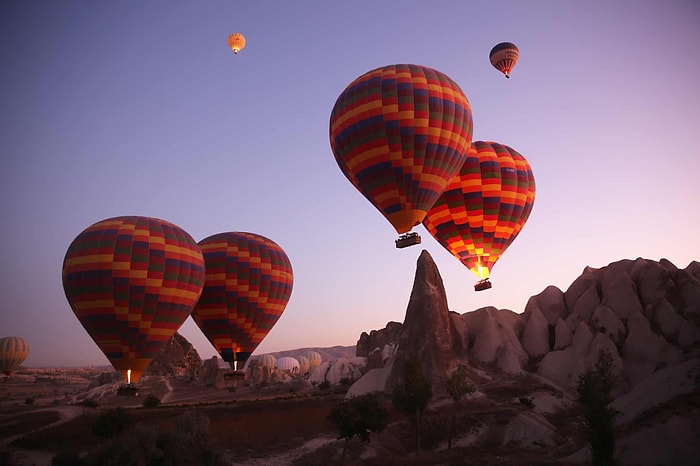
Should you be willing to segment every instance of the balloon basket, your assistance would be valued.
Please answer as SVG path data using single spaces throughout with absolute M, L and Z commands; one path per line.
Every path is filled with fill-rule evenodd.
M 244 371 L 240 370 L 236 370 L 234 371 L 225 373 L 224 375 L 224 379 L 229 380 L 244 380 L 246 375 Z
M 139 395 L 139 388 L 135 386 L 132 384 L 122 385 L 118 390 L 117 393 L 118 396 L 123 396 L 138 397 Z
M 401 235 L 398 239 L 395 240 L 396 248 L 400 248 L 399 249 L 418 244 L 421 244 L 421 237 L 415 232 L 412 232 Z
M 477 282 L 474 286 L 475 291 L 481 291 L 489 289 L 493 286 L 492 285 L 488 278 L 487 279 L 481 280 Z

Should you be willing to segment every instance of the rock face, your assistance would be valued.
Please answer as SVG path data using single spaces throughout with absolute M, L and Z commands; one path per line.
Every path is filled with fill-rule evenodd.
M 374 391 L 389 392 L 402 381 L 404 361 L 417 356 L 434 391 L 433 405 L 439 406 L 440 395 L 444 395 L 446 378 L 460 362 L 491 375 L 520 377 L 529 371 L 549 381 L 575 399 L 575 388 L 579 375 L 593 365 L 601 351 L 610 352 L 618 377 L 615 406 L 621 413 L 617 420 L 627 436 L 619 441 L 618 456 L 621 464 L 637 464 L 641 458 L 654 458 L 654 464 L 675 464 L 679 458 L 691 458 L 700 448 L 697 436 L 700 414 L 696 404 L 689 407 L 685 399 L 700 390 L 700 263 L 694 261 L 682 270 L 663 258 L 658 262 L 641 258 L 615 262 L 599 269 L 589 267 L 563 292 L 552 285 L 530 298 L 522 314 L 490 307 L 460 314 L 449 311 L 441 277 L 430 255 L 424 250 L 419 258 L 411 296 L 403 324 L 390 322 L 385 329 L 361 334 L 356 353 L 368 358 L 368 371 L 348 390 L 348 397 Z M 672 439 L 675 443 L 669 450 L 657 439 Z M 669 419 L 666 415 L 677 400 L 679 407 L 671 410 L 678 415 Z M 667 409 L 656 409 L 662 402 Z M 656 420 L 657 425 L 651 425 L 649 419 Z
M 356 345 L 356 356 L 367 358 L 367 369 L 379 368 L 383 367 L 387 359 L 393 355 L 402 331 L 403 325 L 397 322 L 389 322 L 384 329 L 378 330 L 373 330 L 368 334 L 365 332 L 362 333 Z
M 431 381 L 434 396 L 444 395 L 447 377 L 456 367 L 457 361 L 466 355 L 466 348 L 462 348 L 459 343 L 461 339 L 455 338 L 456 331 L 451 318 L 443 283 L 437 267 L 429 253 L 423 250 L 418 260 L 414 283 L 393 362 L 393 367 L 388 377 L 385 390 L 390 391 L 396 386 L 403 383 L 405 362 L 413 358 L 420 360 L 424 374 Z
M 199 379 L 202 368 L 202 361 L 196 350 L 186 339 L 178 333 L 175 333 L 168 342 L 164 349 L 156 356 L 146 370 L 145 375 L 179 376 L 185 380 L 194 382 Z

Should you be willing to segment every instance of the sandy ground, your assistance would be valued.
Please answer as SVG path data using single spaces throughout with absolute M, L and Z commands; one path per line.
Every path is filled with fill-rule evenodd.
M 336 441 L 335 437 L 326 436 L 322 436 L 309 441 L 297 448 L 283 453 L 272 455 L 261 458 L 254 458 L 239 462 L 234 458 L 230 458 L 232 462 L 232 466 L 286 466 L 291 465 L 292 461 L 300 457 L 329 443 Z

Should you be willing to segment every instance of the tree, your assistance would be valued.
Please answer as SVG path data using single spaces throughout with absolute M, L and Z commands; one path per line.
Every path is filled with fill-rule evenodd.
M 424 374 L 420 360 L 416 356 L 407 360 L 404 364 L 404 373 L 403 386 L 398 386 L 393 389 L 391 396 L 392 402 L 395 407 L 409 418 L 415 432 L 416 453 L 420 453 L 421 449 L 420 438 L 420 431 L 422 416 L 427 406 L 433 395 L 431 386 Z
M 448 449 L 451 449 L 456 415 L 456 406 L 463 396 L 473 393 L 476 389 L 468 377 L 468 370 L 467 366 L 463 364 L 459 364 L 456 370 L 451 374 L 446 383 L 446 391 L 451 397 L 455 406 L 452 412 L 448 434 Z
M 598 355 L 594 368 L 590 368 L 578 377 L 577 392 L 579 396 L 579 400 L 583 407 L 589 440 L 591 444 L 592 458 L 594 466 L 608 466 L 614 464 L 613 456 L 615 448 L 614 427 L 614 421 L 618 412 L 610 406 L 612 399 L 611 392 L 617 381 L 617 376 L 614 370 L 614 361 L 609 351 L 601 350 Z
M 375 433 L 383 431 L 387 425 L 387 411 L 382 407 L 376 394 L 371 393 L 364 395 L 346 399 L 336 404 L 328 417 L 336 426 L 339 434 L 338 439 L 345 438 L 341 459 L 341 466 L 344 462 L 347 446 L 351 438 L 356 436 L 364 443 L 369 443 L 371 433 Z

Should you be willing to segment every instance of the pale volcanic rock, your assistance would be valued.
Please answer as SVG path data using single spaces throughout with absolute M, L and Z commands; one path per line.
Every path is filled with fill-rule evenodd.
M 487 307 L 471 312 L 462 314 L 469 330 L 469 337 L 471 344 L 470 356 L 482 362 L 491 363 L 495 362 L 500 369 L 510 373 L 516 373 L 522 371 L 522 366 L 529 359 L 518 338 L 514 329 L 521 316 L 509 310 L 499 310 L 493 307 Z M 518 364 L 514 365 L 514 357 Z
M 622 344 L 626 336 L 626 329 L 620 317 L 606 304 L 598 305 L 591 316 L 591 322 L 594 328 L 599 332 L 605 333 L 615 344 Z
M 549 285 L 542 292 L 537 295 L 532 296 L 528 301 L 523 315 L 528 315 L 535 307 L 540 311 L 550 325 L 554 325 L 560 317 L 567 318 L 568 312 L 564 298 L 564 294 L 560 289 L 555 286 Z
M 534 306 L 527 316 L 527 321 L 524 327 L 521 338 L 522 340 L 522 347 L 531 358 L 540 358 L 550 350 L 549 341 L 549 335 L 548 322 L 538 307 Z
M 584 268 L 583 273 L 576 279 L 574 281 L 564 293 L 564 299 L 565 305 L 569 312 L 573 310 L 575 304 L 588 289 L 593 288 L 597 292 L 598 281 L 597 274 L 598 270 L 588 266 Z M 565 320 L 569 316 L 565 316 Z
M 560 350 L 565 348 L 571 345 L 573 338 L 573 332 L 569 326 L 561 317 L 556 321 L 555 328 L 555 341 L 554 350 Z
M 367 358 L 361 357 L 353 358 L 339 358 L 335 360 L 324 361 L 310 374 L 309 381 L 319 383 L 325 381 L 329 381 L 332 385 L 336 385 L 344 379 L 354 381 L 360 378 L 363 370 L 367 364 Z
M 570 309 L 570 313 L 566 320 L 566 321 L 572 329 L 575 329 L 579 323 L 589 321 L 595 309 L 600 303 L 600 299 L 595 284 L 587 288 L 583 291 Z
M 449 311 L 444 285 L 436 265 L 428 252 L 423 250 L 418 259 L 414 282 L 391 372 L 388 378 L 386 390 L 390 391 L 403 383 L 404 367 L 406 362 L 413 358 L 419 358 L 425 377 L 431 381 L 434 396 L 446 395 L 445 386 L 448 373 L 456 368 L 458 359 L 465 354 L 466 348 L 461 348 L 454 338 L 455 333 Z
M 642 313 L 643 309 L 640 302 L 636 285 L 626 271 L 623 271 L 618 275 L 607 272 L 602 281 L 603 300 L 602 301 L 608 308 L 614 309 L 617 316 L 621 319 L 627 319 L 631 313 Z

